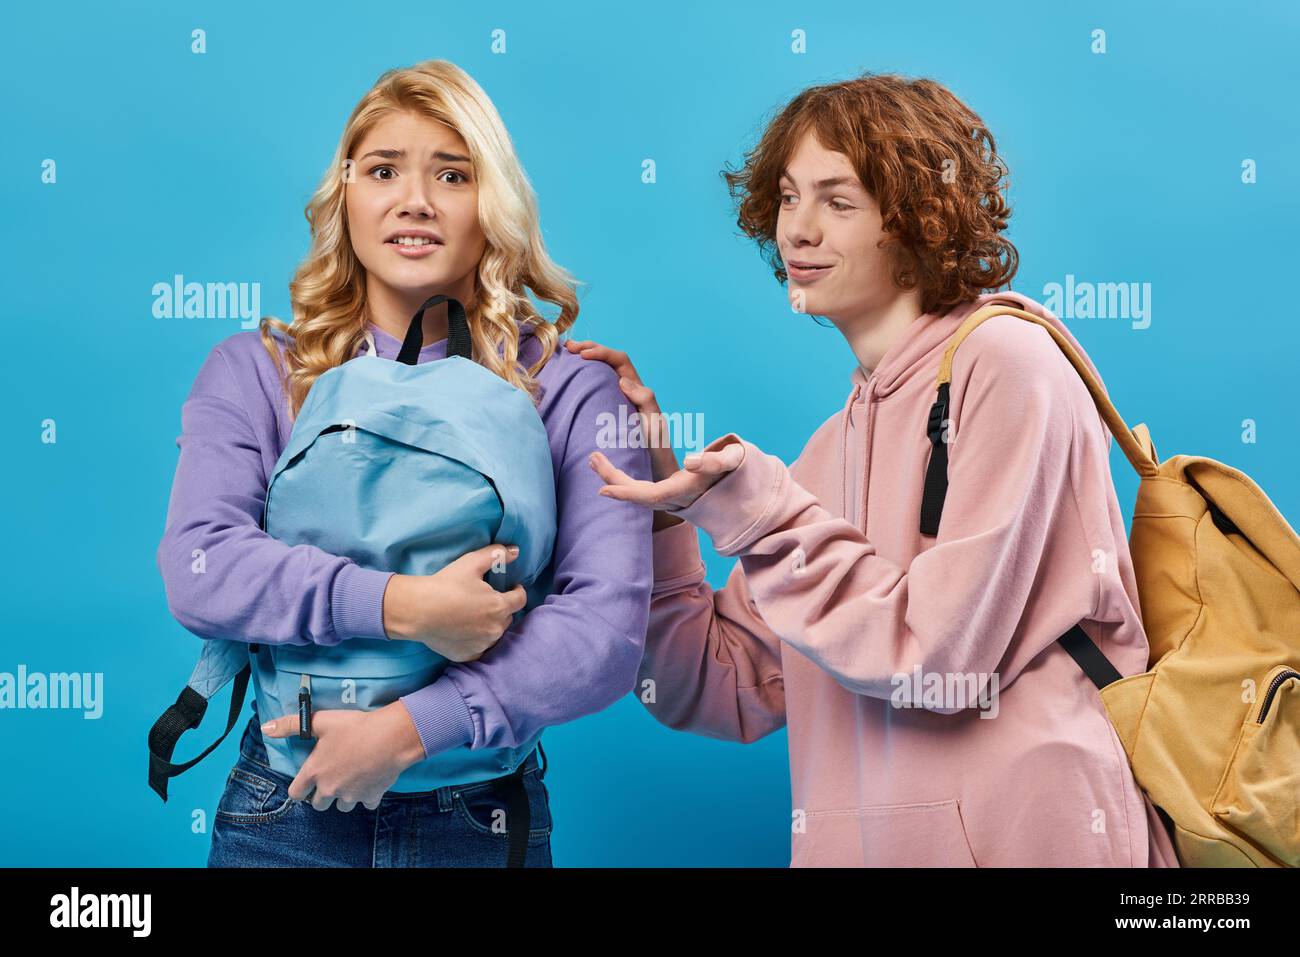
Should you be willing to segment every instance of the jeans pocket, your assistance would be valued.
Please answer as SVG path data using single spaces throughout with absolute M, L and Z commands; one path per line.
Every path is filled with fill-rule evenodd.
M 452 800 L 455 810 L 468 826 L 476 832 L 497 836 L 504 841 L 509 837 L 507 832 L 509 805 L 507 788 L 514 787 L 513 783 L 494 781 L 453 790 Z M 529 843 L 548 841 L 552 831 L 548 793 L 535 767 L 524 774 L 522 779 L 528 798 L 530 822 Z
M 232 769 L 229 775 L 215 815 L 216 819 L 229 824 L 252 825 L 271 823 L 288 815 L 299 802 L 293 801 L 288 794 L 288 785 L 256 771 L 250 763 L 240 760 Z

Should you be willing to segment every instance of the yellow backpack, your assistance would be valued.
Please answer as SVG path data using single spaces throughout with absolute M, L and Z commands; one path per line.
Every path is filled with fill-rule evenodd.
M 943 442 L 953 355 L 960 342 L 986 318 L 1009 314 L 1044 326 L 1083 378 L 1105 423 L 1140 477 L 1129 543 L 1150 651 L 1149 671 L 1122 678 L 1078 625 L 1059 639 L 1095 684 L 1126 751 L 1136 779 L 1169 825 L 1181 864 L 1186 867 L 1300 867 L 1300 538 L 1265 494 L 1246 474 L 1205 457 L 1176 455 L 1161 464 L 1145 424 L 1129 430 L 1094 375 L 1060 331 L 1041 318 L 1014 305 L 991 304 L 972 313 L 951 337 L 938 374 L 939 398 L 932 409 L 927 434 L 933 443 L 921 513 L 922 533 L 935 534 L 946 488 L 946 447 Z

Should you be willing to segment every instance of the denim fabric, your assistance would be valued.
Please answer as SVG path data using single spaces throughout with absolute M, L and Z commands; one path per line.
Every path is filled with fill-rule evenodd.
M 317 811 L 308 801 L 294 802 L 287 797 L 291 779 L 270 768 L 256 710 L 242 736 L 240 755 L 229 776 L 213 820 L 208 867 L 505 867 L 509 837 L 495 822 L 503 820 L 508 803 L 497 780 L 410 794 L 389 793 L 373 811 L 359 804 L 351 811 Z M 535 750 L 526 758 L 523 779 L 529 800 L 531 820 L 526 867 L 551 867 L 549 798 Z

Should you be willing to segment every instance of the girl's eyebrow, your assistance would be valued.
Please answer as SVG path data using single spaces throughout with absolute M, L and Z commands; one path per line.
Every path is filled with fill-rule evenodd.
M 395 159 L 404 157 L 407 153 L 402 149 L 385 148 L 373 150 L 361 157 L 359 161 L 363 160 L 373 155 L 388 159 Z M 472 162 L 470 157 L 444 151 L 439 150 L 432 152 L 432 157 L 447 162 Z

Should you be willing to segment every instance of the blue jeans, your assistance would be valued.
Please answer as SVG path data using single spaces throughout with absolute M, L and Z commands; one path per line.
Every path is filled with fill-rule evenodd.
M 443 867 L 454 866 L 505 867 L 509 837 L 496 823 L 503 820 L 508 804 L 501 779 L 412 794 L 387 793 L 373 811 L 358 803 L 352 811 L 316 810 L 309 801 L 295 802 L 287 796 L 291 779 L 270 768 L 255 709 L 242 737 L 239 757 L 231 771 L 214 817 L 208 867 Z M 531 815 L 526 867 L 552 867 L 550 841 L 552 825 L 547 791 L 535 750 L 525 761 L 523 778 Z

